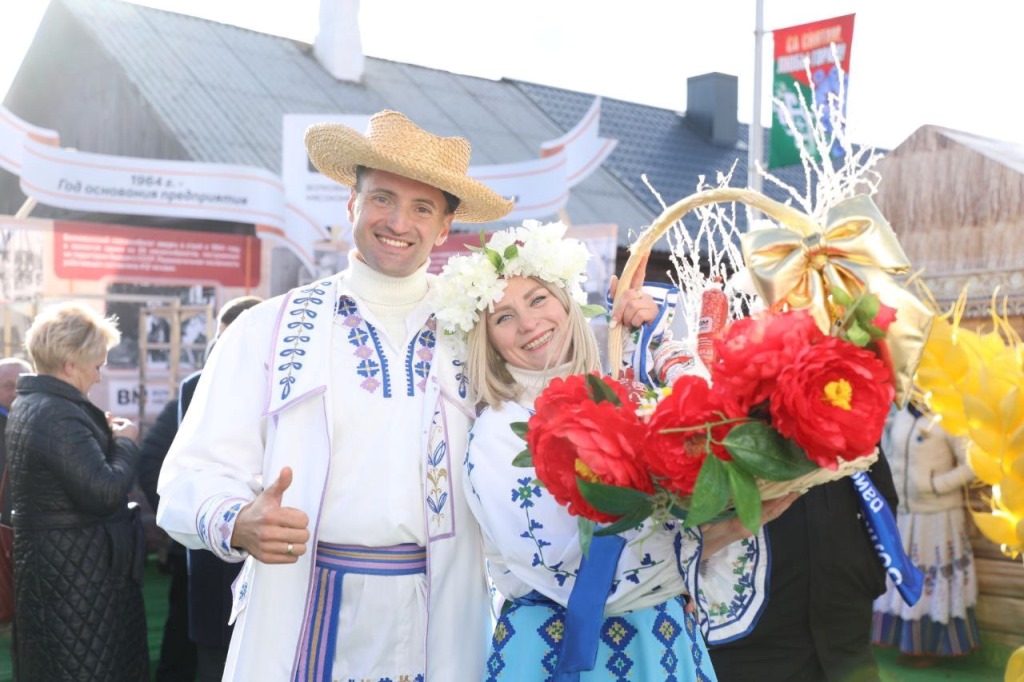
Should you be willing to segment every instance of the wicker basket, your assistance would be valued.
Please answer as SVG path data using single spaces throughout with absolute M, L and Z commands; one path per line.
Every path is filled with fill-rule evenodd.
M 815 232 L 816 226 L 809 216 L 789 206 L 777 202 L 753 190 L 734 188 L 718 188 L 693 194 L 666 208 L 652 224 L 637 239 L 630 247 L 630 256 L 619 279 L 620 282 L 630 282 L 640 264 L 658 241 L 670 228 L 691 210 L 710 204 L 724 202 L 739 202 L 760 211 L 766 215 L 795 229 L 809 233 Z M 786 481 L 770 481 L 758 479 L 758 487 L 763 500 L 775 499 L 792 492 L 802 493 L 815 486 L 847 477 L 859 471 L 865 471 L 878 460 L 877 448 L 871 454 L 849 461 L 841 460 L 836 470 L 822 467 L 800 477 Z M 613 376 L 618 375 L 622 359 L 622 328 L 620 324 L 608 330 L 608 348 L 609 366 Z M 619 287 L 614 297 L 613 308 L 619 305 L 628 287 Z
M 850 461 L 840 460 L 839 466 L 834 470 L 822 467 L 795 479 L 784 481 L 769 481 L 758 479 L 758 486 L 762 500 L 767 500 L 779 498 L 791 492 L 803 493 L 815 486 L 841 479 L 870 468 L 878 459 L 877 447 L 871 454 Z

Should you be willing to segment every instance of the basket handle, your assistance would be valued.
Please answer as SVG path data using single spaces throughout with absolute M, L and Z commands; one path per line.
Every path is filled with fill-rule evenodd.
M 684 217 L 691 210 L 710 204 L 724 202 L 738 202 L 756 209 L 782 223 L 806 234 L 817 231 L 817 226 L 809 216 L 790 206 L 773 200 L 754 190 L 727 187 L 708 190 L 695 193 L 666 208 L 630 247 L 630 255 L 619 278 L 619 282 L 630 282 L 643 258 L 666 232 L 673 225 Z M 622 359 L 622 324 L 608 327 L 608 353 L 610 374 L 614 378 L 618 377 Z M 613 299 L 612 310 L 617 309 L 628 287 L 619 286 Z

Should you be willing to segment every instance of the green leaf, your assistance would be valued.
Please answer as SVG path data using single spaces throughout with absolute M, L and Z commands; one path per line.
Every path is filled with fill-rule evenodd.
M 514 422 L 509 425 L 511 429 L 518 437 L 525 439 L 528 429 L 528 422 Z
M 579 515 L 577 518 L 579 538 L 583 556 L 586 557 L 589 553 L 589 549 L 594 531 L 594 525 L 592 521 Z
M 727 471 L 729 487 L 737 514 L 744 526 L 753 533 L 756 533 L 760 525 L 762 503 L 757 484 L 753 476 L 741 468 L 730 463 L 724 463 Z
M 743 423 L 731 429 L 723 441 L 725 446 L 737 465 L 754 476 L 771 481 L 781 481 L 792 480 L 817 468 L 798 447 L 795 451 L 788 446 L 792 441 L 788 441 L 766 422 L 757 420 Z
M 855 315 L 858 321 L 865 325 L 873 321 L 878 314 L 880 309 L 880 302 L 876 295 L 865 293 L 859 297 Z
M 512 466 L 526 468 L 534 466 L 532 453 L 531 453 L 528 448 L 523 450 L 518 454 L 515 457 L 512 462 Z
M 485 229 L 481 229 L 480 234 L 480 243 L 481 247 L 486 248 L 487 238 L 487 234 Z
M 485 247 L 484 253 L 488 260 L 493 266 L 498 274 L 502 273 L 504 265 L 504 262 L 499 254 L 495 251 Z
M 853 321 L 846 331 L 846 337 L 848 341 L 859 347 L 864 348 L 872 341 L 871 336 L 869 332 L 862 327 L 860 321 Z
M 873 341 L 883 338 L 887 335 L 887 332 L 878 327 L 873 324 L 869 324 L 865 327 Z
M 618 407 L 622 404 L 618 396 L 609 385 L 604 382 L 601 377 L 595 374 L 587 374 L 585 380 L 590 396 L 595 403 L 607 401 Z
M 516 244 L 512 244 L 507 247 L 502 255 L 505 261 L 507 261 L 517 257 L 518 253 L 518 247 Z
M 600 528 L 594 531 L 594 535 L 599 536 L 615 535 L 625 531 L 633 529 L 643 523 L 652 513 L 653 507 L 649 506 L 645 509 L 640 507 L 633 512 L 622 517 L 610 525 Z
M 652 506 L 648 494 L 631 488 L 609 485 L 590 481 L 577 477 L 577 485 L 583 498 L 595 509 L 606 514 L 621 516 L 633 513 L 636 509 L 647 507 L 649 516 Z
M 580 307 L 585 318 L 590 319 L 606 313 L 608 312 L 604 307 L 597 304 L 586 304 Z
M 728 477 L 723 462 L 710 453 L 705 459 L 697 478 L 684 523 L 684 527 L 693 527 L 709 521 L 725 509 L 729 495 Z
M 830 295 L 837 304 L 845 308 L 849 308 L 854 302 L 850 295 L 844 290 L 838 288 L 834 288 L 830 290 Z

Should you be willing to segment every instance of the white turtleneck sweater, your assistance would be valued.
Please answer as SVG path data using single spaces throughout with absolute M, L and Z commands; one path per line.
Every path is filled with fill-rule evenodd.
M 541 370 L 535 370 L 520 368 L 506 363 L 506 368 L 512 377 L 520 387 L 521 391 L 516 401 L 519 405 L 532 410 L 536 399 L 551 380 L 557 377 L 567 377 L 570 372 L 570 362 Z
M 389 337 L 397 344 L 403 345 L 411 331 L 407 327 L 408 314 L 423 302 L 428 290 L 427 272 L 429 261 L 425 262 L 420 268 L 408 277 L 397 278 L 380 273 L 366 264 L 356 252 L 352 251 L 349 255 L 349 270 L 345 281 L 356 295 L 372 312 Z

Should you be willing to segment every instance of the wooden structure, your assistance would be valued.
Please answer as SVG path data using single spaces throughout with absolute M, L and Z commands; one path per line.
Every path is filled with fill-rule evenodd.
M 966 287 L 969 298 L 964 323 L 981 331 L 991 329 L 989 314 L 993 291 L 997 291 L 1001 306 L 1004 299 L 1010 319 L 1019 333 L 1024 331 L 1024 204 L 1024 147 L 934 126 L 922 126 L 880 162 L 881 183 L 875 201 L 898 235 L 910 261 L 941 305 L 947 309 Z M 971 526 L 979 584 L 978 621 L 986 644 L 1013 649 L 1024 645 L 1024 565 L 1019 557 L 1013 561 Z M 984 489 L 972 490 L 971 503 L 976 510 L 985 510 Z

